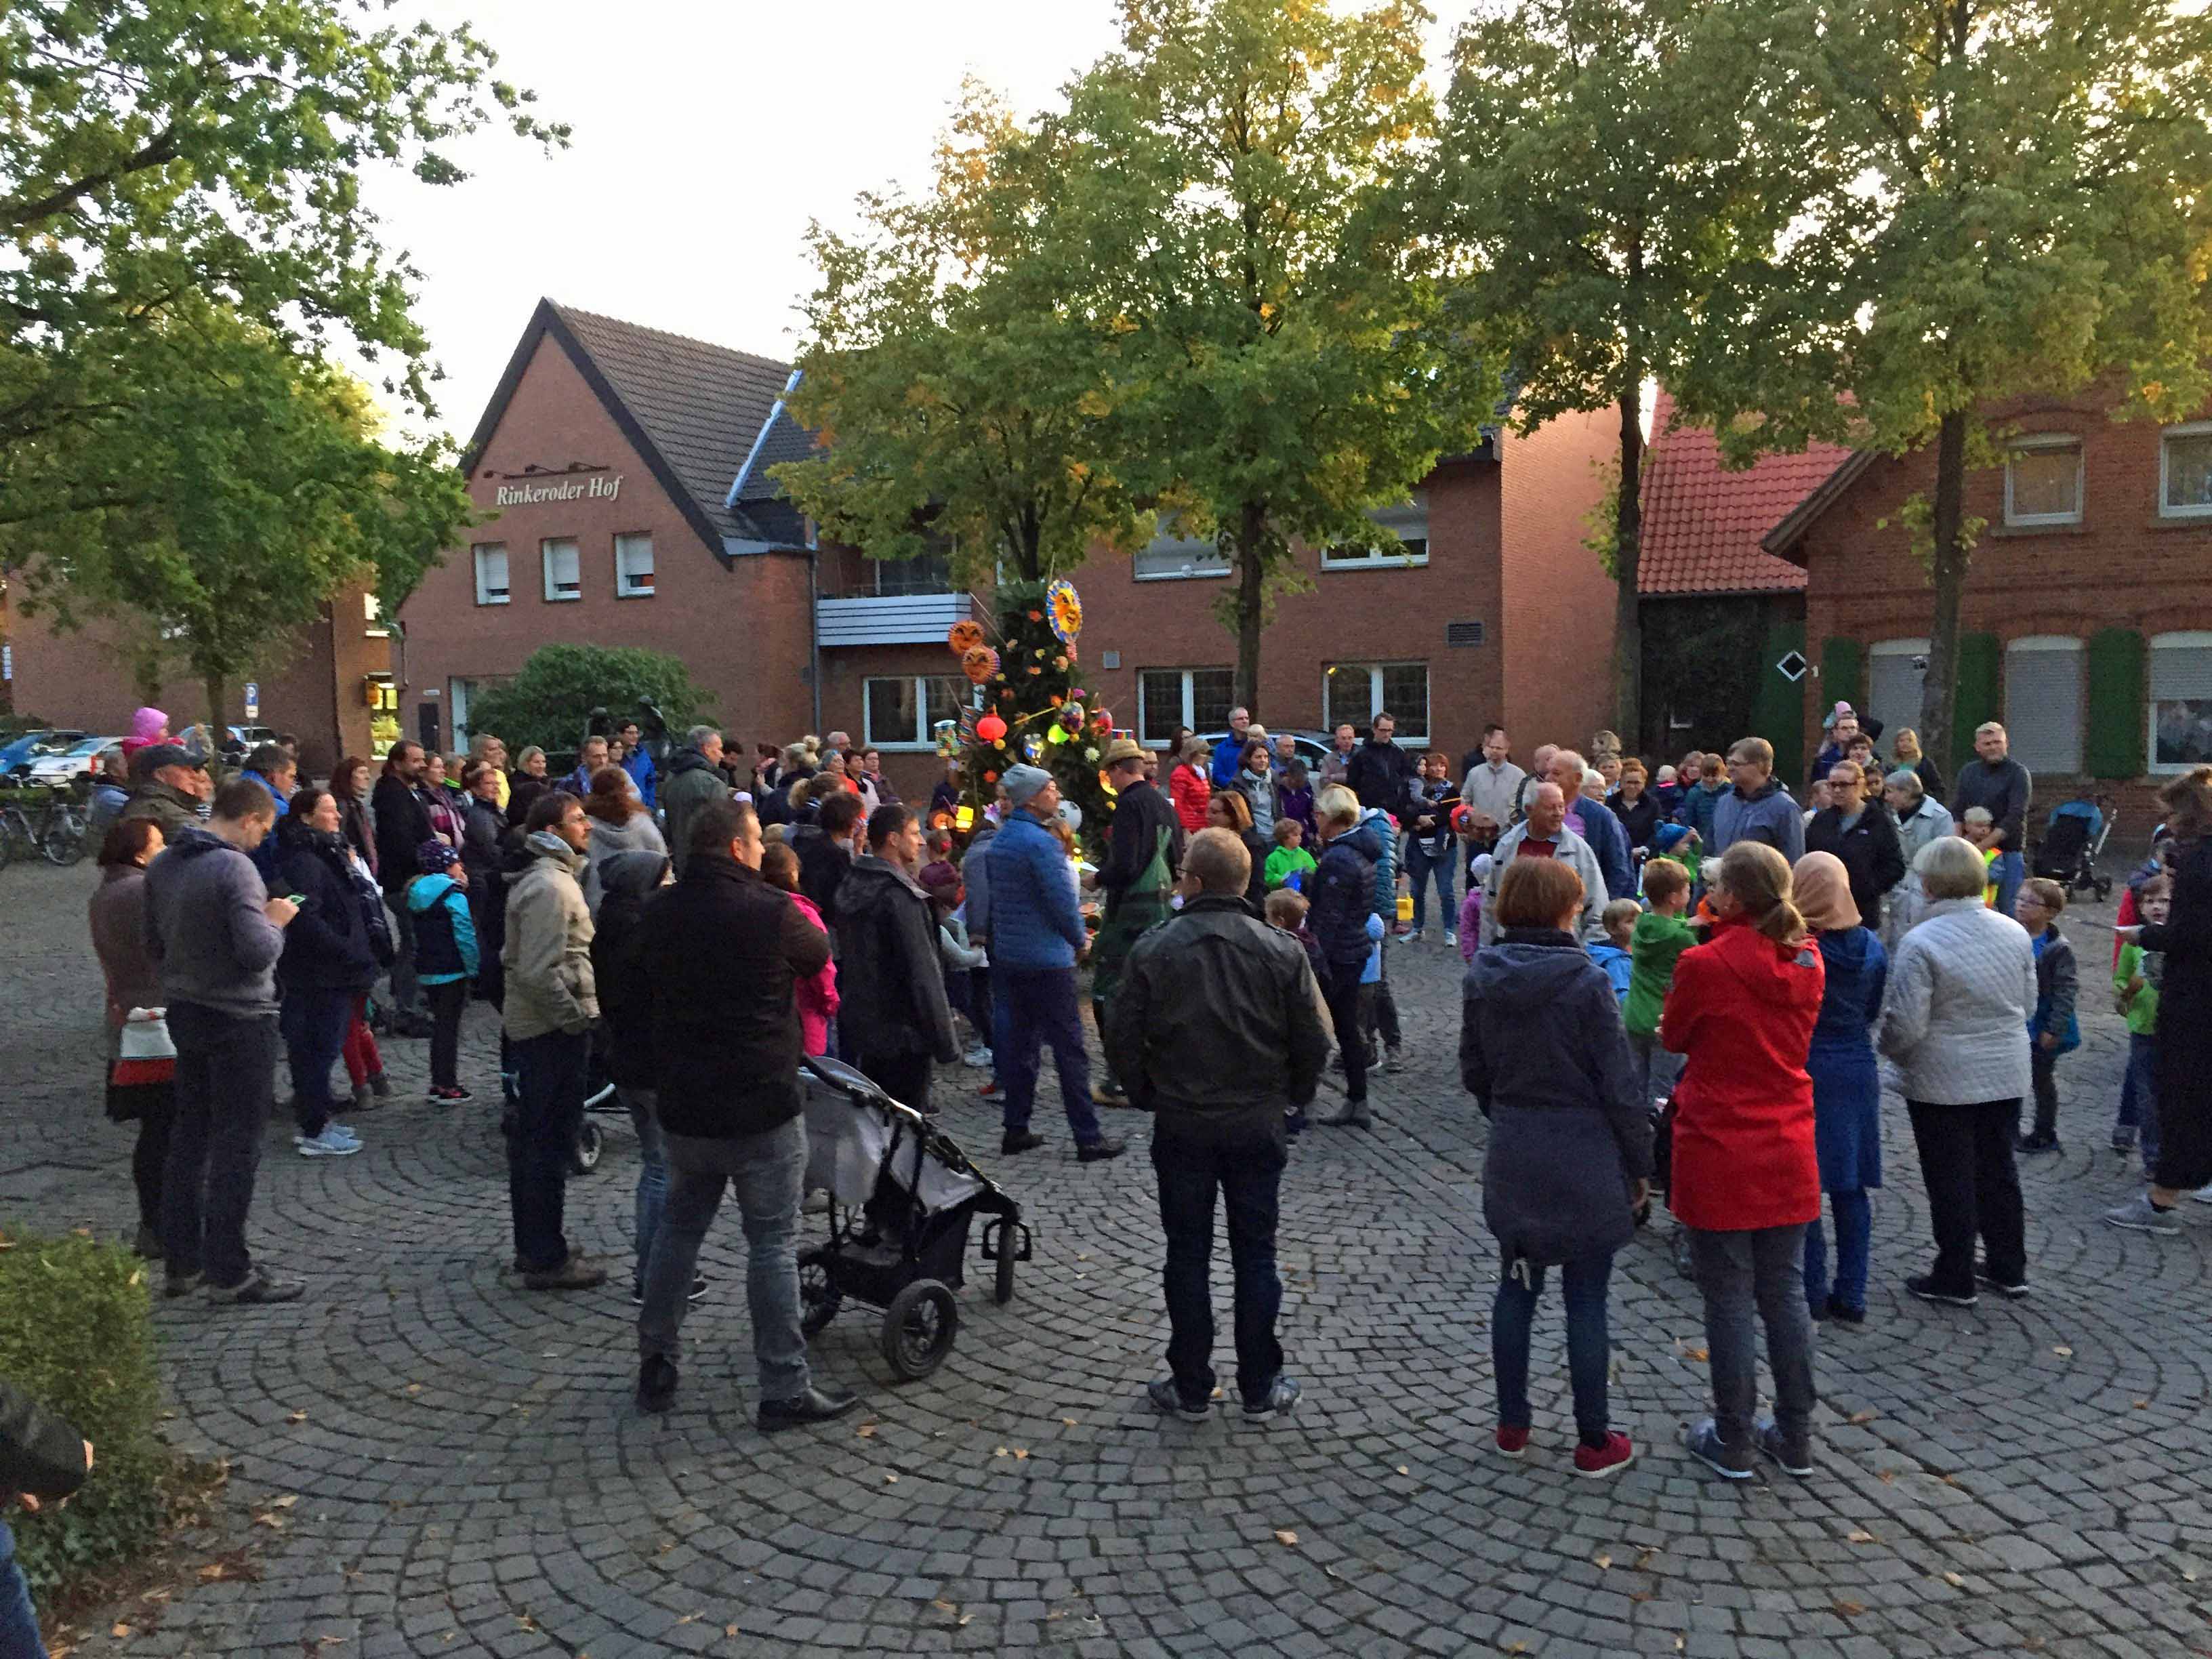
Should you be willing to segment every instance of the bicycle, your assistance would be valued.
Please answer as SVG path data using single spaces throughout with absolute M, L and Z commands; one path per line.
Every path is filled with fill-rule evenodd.
M 43 789 L 44 805 L 34 815 L 24 806 L 21 790 L 0 811 L 0 868 L 18 854 L 27 857 L 38 854 L 57 866 L 68 867 L 81 860 L 88 850 L 88 817 L 69 791 L 48 787 Z

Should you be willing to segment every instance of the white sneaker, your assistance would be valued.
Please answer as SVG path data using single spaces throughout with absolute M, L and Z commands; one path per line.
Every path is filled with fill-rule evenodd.
M 1455 931 L 1448 931 L 1443 934 L 1443 942 L 1447 948 L 1456 949 L 1459 945 L 1459 937 Z
M 333 1136 L 332 1130 L 336 1126 L 327 1126 L 323 1133 L 315 1137 L 295 1135 L 295 1149 L 304 1158 L 350 1157 L 362 1149 L 359 1141 Z
M 2191 1195 L 2194 1201 L 2212 1206 L 2212 1182 L 2206 1185 L 2193 1191 Z
M 981 1069 L 989 1067 L 993 1062 L 993 1054 L 990 1049 L 979 1044 L 968 1049 L 963 1056 L 963 1064 L 971 1068 Z
M 352 1127 L 332 1120 L 326 1126 L 325 1133 L 339 1139 L 350 1142 L 357 1146 L 362 1144 L 360 1136 Z

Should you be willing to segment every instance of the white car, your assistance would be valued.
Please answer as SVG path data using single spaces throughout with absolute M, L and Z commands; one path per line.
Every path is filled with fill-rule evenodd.
M 30 763 L 26 781 L 33 784 L 56 785 L 65 783 L 78 775 L 97 774 L 107 750 L 118 748 L 123 739 L 116 736 L 87 737 L 61 750 L 35 757 Z

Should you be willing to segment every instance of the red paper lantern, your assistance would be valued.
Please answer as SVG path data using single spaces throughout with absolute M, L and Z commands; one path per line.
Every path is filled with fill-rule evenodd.
M 985 714 L 975 724 L 976 735 L 986 743 L 995 744 L 1006 736 L 1008 729 L 1006 721 L 995 714 Z

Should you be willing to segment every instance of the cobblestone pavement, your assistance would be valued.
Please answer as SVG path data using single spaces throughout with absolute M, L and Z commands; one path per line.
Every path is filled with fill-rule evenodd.
M 2063 1065 L 2065 1155 L 2027 1167 L 2033 1297 L 1959 1311 L 1918 1304 L 1900 1286 L 1927 1259 L 1925 1206 L 1898 1101 L 1888 1110 L 1870 1316 L 1863 1330 L 1822 1332 L 1817 1477 L 1723 1486 L 1678 1449 L 1679 1430 L 1704 1407 L 1700 1311 L 1660 1221 L 1623 1255 L 1614 1276 L 1615 1420 L 1639 1443 L 1638 1463 L 1608 1484 L 1577 1480 L 1557 1300 L 1538 1323 L 1536 1440 L 1525 1463 L 1495 1456 L 1486 1322 L 1495 1266 L 1480 1216 L 1481 1125 L 1454 1079 L 1458 961 L 1432 940 L 1393 955 L 1412 1063 L 1377 1085 L 1378 1132 L 1315 1131 L 1296 1152 L 1282 1189 L 1285 1342 L 1307 1395 L 1296 1416 L 1264 1425 L 1163 1420 L 1141 1402 L 1164 1348 L 1158 1233 L 1141 1135 L 1124 1161 L 1083 1167 L 1045 1103 L 1046 1151 L 1004 1164 L 967 1072 L 939 1082 L 951 1127 L 1029 1207 L 1038 1250 L 1006 1308 L 971 1285 L 956 1352 L 932 1380 L 895 1387 L 866 1315 L 845 1312 L 813 1345 L 818 1367 L 866 1398 L 854 1419 L 766 1440 L 750 1428 L 751 1367 L 733 1222 L 711 1237 L 679 1407 L 659 1422 L 631 1408 L 634 1326 L 622 1279 L 583 1298 L 520 1296 L 500 1283 L 508 1243 L 485 1009 L 471 1012 L 467 1110 L 422 1104 L 423 1044 L 394 1043 L 395 1103 L 357 1121 L 368 1150 L 352 1159 L 303 1163 L 273 1131 L 254 1213 L 259 1249 L 311 1284 L 301 1304 L 217 1314 L 191 1304 L 157 1310 L 180 1443 L 235 1461 L 235 1489 L 253 1508 L 297 1493 L 259 1582 L 191 1587 L 131 1654 L 556 1655 L 1003 1652 L 1191 1654 L 1857 1656 L 2212 1653 L 2200 1571 L 2212 1571 L 2205 1260 L 2212 1211 L 2191 1205 L 2178 1240 L 2111 1233 L 2094 1218 L 2134 1178 L 2105 1145 L 2125 1036 L 2100 994 L 2087 997 L 2087 1045 Z M 98 980 L 81 925 L 90 870 L 0 872 L 0 1221 L 128 1232 L 125 1134 L 100 1120 L 94 1084 Z M 633 1146 L 624 1125 L 598 1172 L 571 1185 L 571 1228 L 595 1255 L 628 1250 Z M 2076 921 L 2085 968 L 2106 960 L 2106 936 Z

